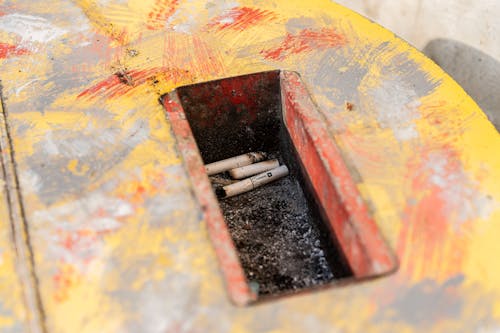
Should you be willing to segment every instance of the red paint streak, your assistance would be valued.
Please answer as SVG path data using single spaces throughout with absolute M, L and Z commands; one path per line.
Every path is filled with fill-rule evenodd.
M 89 96 L 89 97 L 97 95 L 102 92 L 111 97 L 116 95 L 120 91 L 124 90 L 125 88 L 120 89 L 121 82 L 118 76 L 113 75 L 100 82 L 90 88 L 85 90 L 77 96 L 78 98 L 85 97 Z
M 206 43 L 205 41 L 198 37 L 194 36 L 192 41 L 193 47 L 193 55 L 192 64 L 191 68 L 194 70 L 195 74 L 204 77 L 211 74 L 214 75 L 220 75 L 224 73 L 224 66 L 221 58 L 219 54 Z
M 345 163 L 341 154 L 325 125 L 303 84 L 295 73 L 283 72 L 282 77 L 282 93 L 285 112 L 285 122 L 293 143 L 296 148 L 317 197 L 323 208 L 329 223 L 343 251 L 355 277 L 360 278 L 388 273 L 397 266 L 394 256 L 382 237 L 376 224 L 358 190 L 351 171 Z
M 235 247 L 226 224 L 225 223 L 210 184 L 206 175 L 204 165 L 197 151 L 197 146 L 181 105 L 177 93 L 173 92 L 163 98 L 163 104 L 172 125 L 173 130 L 177 140 L 178 149 L 182 154 L 187 167 L 187 171 L 194 184 L 194 191 L 203 210 L 209 233 L 223 273 L 229 293 L 234 303 L 243 305 L 255 300 L 257 296 L 250 289 L 246 281 L 245 275 L 239 261 Z
M 12 56 L 17 56 L 30 54 L 30 51 L 26 49 L 22 48 L 20 48 L 15 45 L 4 43 L 0 43 L 0 59 L 4 59 L 9 57 Z
M 175 80 L 179 76 L 179 71 L 174 69 L 168 69 L 160 67 L 155 67 L 144 70 L 135 70 L 125 71 L 120 74 L 116 73 L 80 93 L 76 98 L 95 98 L 101 96 L 101 97 L 112 98 L 124 95 L 133 90 L 133 89 L 150 81 L 153 83 L 155 76 L 165 76 L 166 79 Z
M 156 0 L 152 10 L 148 14 L 146 23 L 146 27 L 151 30 L 155 30 L 162 29 L 165 25 L 166 21 L 174 14 L 178 6 L 178 0 Z
M 199 36 L 194 36 L 182 34 L 165 34 L 163 48 L 162 67 L 182 69 L 177 71 L 171 79 L 174 83 L 185 84 L 193 83 L 196 81 L 200 82 L 215 77 L 220 77 L 225 75 L 225 68 L 224 59 L 217 49 L 214 48 Z
M 357 161 L 362 165 L 372 168 L 378 168 L 381 170 L 382 165 L 387 162 L 386 156 L 380 152 L 380 143 L 369 133 L 358 134 L 346 127 L 344 131 L 338 135 L 339 142 L 344 145 L 345 150 L 348 151 L 351 156 L 355 156 Z
M 193 82 L 194 78 L 199 80 L 205 77 L 210 77 L 215 75 L 220 76 L 224 74 L 225 69 L 221 55 L 202 39 L 196 36 L 190 36 L 174 37 L 167 33 L 164 45 L 165 52 L 163 58 L 164 66 L 140 70 L 132 70 L 116 73 L 90 87 L 79 94 L 77 98 L 91 98 L 100 97 L 112 98 L 124 95 L 130 92 L 135 88 L 144 84 L 149 83 L 155 86 L 155 81 L 166 81 L 173 84 Z
M 465 229 L 467 229 L 468 224 L 455 231 L 453 227 L 453 211 L 461 207 L 450 207 L 450 199 L 447 192 L 447 184 L 440 184 L 435 178 L 449 178 L 454 182 L 459 181 L 454 175 L 461 174 L 461 168 L 458 153 L 450 147 L 441 147 L 439 151 L 425 150 L 415 154 L 415 158 L 407 164 L 408 172 L 407 177 L 412 180 L 410 189 L 412 196 L 408 202 L 404 211 L 403 222 L 403 228 L 399 236 L 397 247 L 397 251 L 402 259 L 401 270 L 406 275 L 418 280 L 425 277 L 431 277 L 438 280 L 443 281 L 450 277 L 460 273 L 462 261 L 466 254 L 466 248 L 467 242 Z M 440 165 L 439 170 L 432 170 L 437 161 Z
M 277 15 L 271 11 L 254 8 L 246 7 L 237 7 L 239 8 L 234 8 L 227 11 L 223 14 L 213 19 L 209 22 L 208 27 L 215 28 L 218 30 L 231 29 L 241 31 L 251 27 L 252 26 L 257 24 L 271 21 L 276 19 Z
M 280 46 L 266 50 L 262 50 L 261 53 L 266 59 L 277 60 L 282 60 L 288 56 L 294 54 L 298 54 L 315 50 L 322 50 L 342 46 L 347 43 L 346 37 L 338 33 L 334 29 L 328 28 L 323 28 L 319 30 L 304 29 L 295 35 L 287 34 Z

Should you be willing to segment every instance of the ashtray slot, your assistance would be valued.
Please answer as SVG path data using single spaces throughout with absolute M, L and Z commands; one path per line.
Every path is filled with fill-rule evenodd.
M 291 72 L 269 71 L 181 87 L 162 98 L 194 186 L 198 199 L 204 208 L 209 229 L 233 300 L 240 304 L 318 287 L 351 279 L 362 279 L 387 273 L 396 267 L 396 261 L 379 234 L 375 224 L 356 189 L 355 184 L 332 139 L 328 134 L 319 114 L 297 74 Z M 286 165 L 290 173 L 286 177 L 237 196 L 217 200 L 213 192 L 221 187 L 221 180 L 231 181 L 227 174 L 207 177 L 203 165 L 251 152 L 265 152 L 268 159 L 277 159 L 281 165 Z M 362 236 L 359 232 L 369 232 L 375 234 Z M 337 179 L 339 175 L 346 178 L 339 183 Z

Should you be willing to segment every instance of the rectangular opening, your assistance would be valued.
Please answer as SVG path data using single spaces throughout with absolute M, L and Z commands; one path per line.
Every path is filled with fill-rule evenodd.
M 217 81 L 178 89 L 178 94 L 203 160 L 206 164 L 250 152 L 263 151 L 287 166 L 290 171 L 289 175 L 277 181 L 231 198 L 220 199 L 219 204 L 233 240 L 250 286 L 260 295 L 273 295 L 320 285 L 352 274 L 342 252 L 323 220 L 320 211 L 297 156 L 282 117 L 279 72 L 269 72 L 263 74 Z
M 236 303 L 247 303 L 251 301 L 317 287 L 346 278 L 362 279 L 385 273 L 394 263 L 390 262 L 388 266 L 378 259 L 384 256 L 374 251 L 372 259 L 369 254 L 370 247 L 380 247 L 379 235 L 362 237 L 356 232 L 374 223 L 366 217 L 366 207 L 362 206 L 352 213 L 350 201 L 358 203 L 357 197 L 342 197 L 341 187 L 348 189 L 351 196 L 355 191 L 351 178 L 334 185 L 333 176 L 341 175 L 350 178 L 331 140 L 322 127 L 318 127 L 317 113 L 305 92 L 295 73 L 272 71 L 230 78 L 182 87 L 162 98 L 197 192 L 198 198 L 206 210 L 209 227 L 233 300 L 237 292 L 230 288 L 238 278 L 236 264 L 241 266 L 248 297 Z M 203 165 L 250 152 L 262 151 L 287 166 L 290 172 L 286 177 L 243 194 L 215 202 L 215 195 L 207 192 L 223 185 L 210 185 L 203 174 Z M 224 227 L 228 230 L 232 244 L 220 245 Z M 233 247 L 240 262 L 227 264 Z M 211 206 L 220 208 L 222 216 L 213 210 Z M 200 155 L 192 154 L 197 147 Z M 372 228 L 367 232 L 379 232 Z

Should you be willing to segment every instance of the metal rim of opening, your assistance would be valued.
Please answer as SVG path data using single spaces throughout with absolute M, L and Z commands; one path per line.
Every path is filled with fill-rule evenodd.
M 282 110 L 287 128 L 302 160 L 307 161 L 305 167 L 320 202 L 326 213 L 331 228 L 335 234 L 353 272 L 353 277 L 337 280 L 334 284 L 365 280 L 389 274 L 398 269 L 398 261 L 381 234 L 367 205 L 357 188 L 352 169 L 347 166 L 334 140 L 328 131 L 320 113 L 310 96 L 298 73 L 287 71 L 280 71 Z M 247 305 L 258 300 L 258 295 L 250 288 L 239 260 L 238 253 L 231 237 L 208 178 L 195 140 L 176 90 L 161 96 L 160 101 L 164 107 L 176 138 L 178 148 L 193 186 L 196 197 L 201 206 L 215 252 L 218 259 L 230 298 L 237 305 Z M 252 73 L 243 76 L 260 74 Z

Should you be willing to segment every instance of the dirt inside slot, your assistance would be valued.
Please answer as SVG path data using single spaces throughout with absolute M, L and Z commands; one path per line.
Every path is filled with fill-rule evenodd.
M 286 163 L 279 152 L 274 152 L 270 157 L 279 159 L 281 164 L 285 163 L 293 170 L 289 175 L 279 180 L 238 196 L 218 200 L 223 214 L 238 251 L 241 262 L 251 287 L 261 295 L 273 295 L 321 285 L 351 274 L 340 252 L 331 237 L 318 212 L 302 189 L 301 178 L 296 172 L 294 163 Z M 227 175 L 212 176 L 214 191 L 231 179 Z
M 290 169 L 290 174 L 286 177 L 241 195 L 219 200 L 220 206 L 238 252 L 241 263 L 251 287 L 263 296 L 282 294 L 325 284 L 352 274 L 332 233 L 327 226 L 307 179 L 283 121 L 279 72 L 274 71 L 214 81 L 180 88 L 178 92 L 184 110 L 204 162 L 209 163 L 250 152 L 263 151 L 269 154 L 269 159 L 276 158 Z M 212 177 L 214 190 L 230 178 L 223 174 Z

